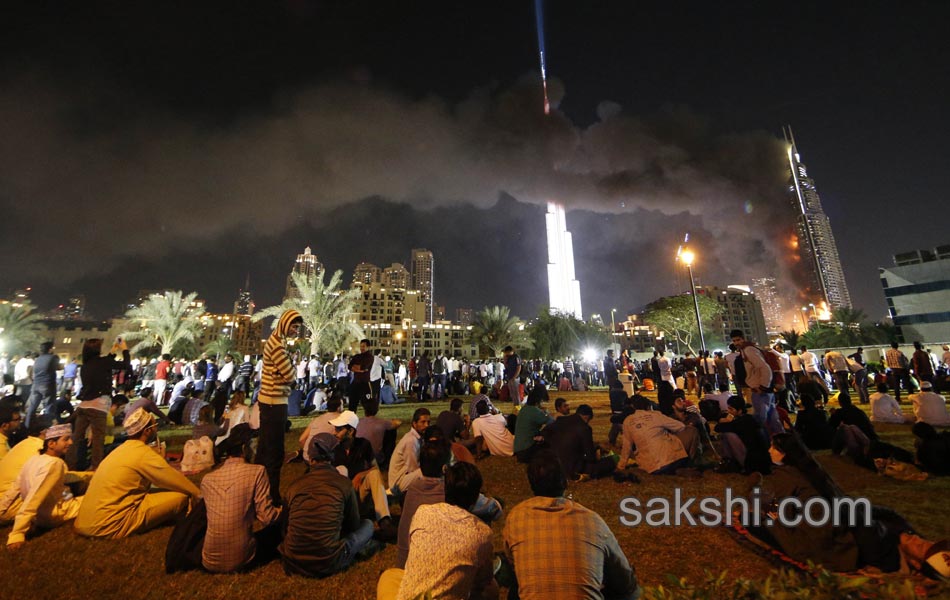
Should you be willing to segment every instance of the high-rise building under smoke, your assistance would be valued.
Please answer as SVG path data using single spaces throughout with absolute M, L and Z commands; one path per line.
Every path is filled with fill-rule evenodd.
M 324 268 L 316 255 L 311 253 L 311 249 L 309 246 L 305 248 L 304 253 L 298 255 L 291 273 L 287 276 L 285 292 L 285 299 L 296 296 L 298 293 L 292 279 L 292 274 L 297 273 L 305 275 L 309 277 L 319 277 L 323 272 Z
M 751 279 L 751 290 L 759 300 L 761 304 L 767 330 L 771 333 L 776 333 L 782 330 L 784 326 L 784 316 L 781 298 L 778 291 L 776 279 L 772 276 Z
M 250 289 L 249 273 L 246 277 L 245 286 L 240 290 L 233 307 L 233 313 L 237 315 L 253 315 L 255 304 L 252 299 Z
M 426 249 L 412 249 L 410 265 L 411 267 L 411 283 L 412 289 L 418 290 L 422 295 L 424 299 L 426 308 L 426 321 L 431 323 L 434 319 L 433 309 L 434 273 L 434 262 L 433 253 Z
M 824 211 L 813 179 L 808 177 L 806 167 L 801 161 L 790 126 L 783 130 L 788 146 L 787 150 L 791 179 L 790 189 L 798 215 L 797 224 L 798 245 L 803 263 L 808 269 L 808 292 L 817 302 L 824 301 L 829 311 L 839 307 L 851 307 L 851 298 L 845 279 L 837 247 L 829 220 Z
M 571 233 L 567 231 L 565 210 L 562 204 L 549 202 L 547 206 L 546 227 L 548 254 L 548 262 L 549 306 L 551 311 L 572 315 L 583 320 L 579 283 L 575 276 L 573 248 Z

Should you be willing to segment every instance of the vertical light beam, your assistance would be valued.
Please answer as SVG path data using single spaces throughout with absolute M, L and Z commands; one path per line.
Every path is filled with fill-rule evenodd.
M 543 22 L 543 0 L 535 0 L 536 25 L 540 62 L 540 67 L 543 95 L 544 111 L 545 115 L 550 114 L 550 105 L 548 96 L 546 76 L 545 49 Z

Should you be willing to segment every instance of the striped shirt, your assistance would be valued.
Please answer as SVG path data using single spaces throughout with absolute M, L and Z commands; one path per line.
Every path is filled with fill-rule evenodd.
M 287 310 L 280 318 L 277 325 L 265 344 L 263 355 L 263 365 L 259 398 L 260 403 L 271 405 L 286 404 L 291 390 L 290 385 L 293 381 L 295 372 L 288 352 L 285 346 L 285 340 L 292 322 L 302 316 L 297 311 Z

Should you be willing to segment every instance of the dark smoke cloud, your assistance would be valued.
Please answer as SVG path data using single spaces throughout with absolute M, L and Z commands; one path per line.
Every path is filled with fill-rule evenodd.
M 80 94 L 30 79 L 11 81 L 0 95 L 0 119 L 7 129 L 0 139 L 0 250 L 7 258 L 5 279 L 12 285 L 22 281 L 64 283 L 109 272 L 130 259 L 172 260 L 185 249 L 222 247 L 222 237 L 241 230 L 275 235 L 309 218 L 317 222 L 328 212 L 374 196 L 426 210 L 464 205 L 491 208 L 505 193 L 522 202 L 541 204 L 553 199 L 590 214 L 664 215 L 664 229 L 631 229 L 605 220 L 598 232 L 596 218 L 584 216 L 576 244 L 603 247 L 605 255 L 631 248 L 651 247 L 657 254 L 672 252 L 685 230 L 711 251 L 702 255 L 707 271 L 733 284 L 764 273 L 787 277 L 780 247 L 792 218 L 785 190 L 784 146 L 767 133 L 717 134 L 706 121 L 682 107 L 648 117 L 626 115 L 617 103 L 602 103 L 595 124 L 581 129 L 561 114 L 542 116 L 537 83 L 528 77 L 508 90 L 478 89 L 456 106 L 434 97 L 412 100 L 388 91 L 351 84 L 324 85 L 280 99 L 267 115 L 248 116 L 213 128 L 146 107 L 126 108 L 139 99 L 107 88 Z M 555 101 L 564 93 L 559 83 L 553 82 Z

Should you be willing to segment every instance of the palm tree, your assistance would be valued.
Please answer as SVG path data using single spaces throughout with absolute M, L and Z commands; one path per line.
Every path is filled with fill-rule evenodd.
M 137 321 L 139 328 L 123 333 L 127 340 L 141 340 L 130 350 L 135 353 L 147 348 L 159 346 L 161 354 L 171 353 L 175 347 L 189 342 L 193 344 L 200 336 L 202 328 L 200 318 L 204 313 L 204 308 L 194 308 L 192 304 L 197 296 L 196 291 L 184 296 L 181 291 L 167 291 L 163 294 L 152 294 L 142 304 L 127 311 L 124 316 L 130 320 L 129 326 L 134 327 Z
M 27 302 L 21 304 L 17 303 L 3 302 L 0 306 L 0 349 L 12 353 L 21 353 L 28 350 L 36 350 L 41 342 L 41 334 L 40 315 L 33 312 L 35 307 Z
M 784 345 L 786 349 L 800 348 L 801 333 L 794 329 L 790 330 L 785 330 L 780 332 L 781 337 L 785 340 Z
M 255 314 L 252 319 L 257 321 L 270 317 L 278 318 L 287 310 L 295 310 L 301 314 L 305 326 L 309 333 L 312 350 L 336 352 L 345 348 L 351 341 L 361 338 L 364 334 L 362 328 L 350 317 L 357 312 L 361 292 L 358 288 L 341 290 L 342 270 L 337 270 L 328 283 L 324 283 L 324 271 L 316 276 L 298 273 L 291 275 L 296 294 L 279 305 L 269 307 Z
M 236 344 L 232 339 L 223 335 L 205 345 L 204 351 L 208 354 L 215 356 L 216 360 L 222 360 L 224 356 L 229 355 L 236 357 L 238 353 Z
M 511 316 L 508 306 L 485 307 L 476 315 L 472 325 L 471 334 L 471 339 L 481 347 L 487 348 L 491 357 L 501 356 L 504 348 L 509 345 L 522 349 L 529 349 L 533 347 L 533 342 L 524 327 L 523 323 L 515 316 Z

